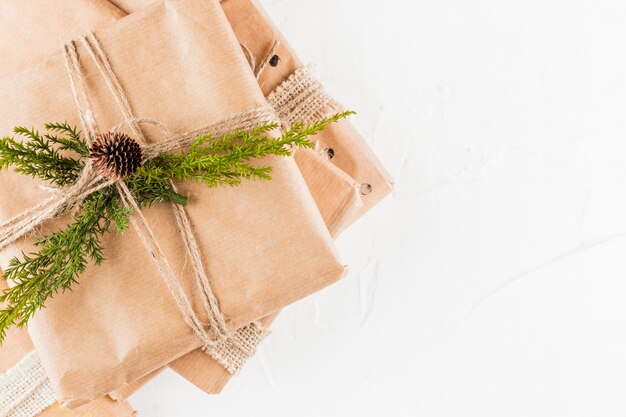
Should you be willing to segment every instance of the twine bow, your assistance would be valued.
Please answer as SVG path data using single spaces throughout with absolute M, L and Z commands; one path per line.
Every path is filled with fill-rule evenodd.
M 95 170 L 91 161 L 86 158 L 83 170 L 75 183 L 55 193 L 37 205 L 0 224 L 0 249 L 16 241 L 47 221 L 64 213 L 73 207 L 79 206 L 86 197 L 99 190 L 114 185 L 119 193 L 122 203 L 128 208 L 132 208 L 136 215 L 131 217 L 131 224 L 154 263 L 163 281 L 173 298 L 185 321 L 206 348 L 217 346 L 231 335 L 212 289 L 185 209 L 180 204 L 172 204 L 177 224 L 187 255 L 191 261 L 196 285 L 201 297 L 209 323 L 203 323 L 194 310 L 153 231 L 123 179 L 109 180 Z M 116 131 L 126 126 L 130 128 L 137 143 L 141 146 L 143 163 L 163 153 L 184 149 L 189 146 L 198 135 L 210 133 L 217 137 L 221 136 L 232 130 L 245 130 L 259 124 L 275 118 L 273 110 L 269 107 L 262 107 L 234 115 L 215 124 L 173 137 L 160 123 L 149 119 L 135 117 L 125 92 L 103 51 L 100 43 L 93 33 L 79 39 L 94 62 L 123 115 L 124 121 L 112 129 Z M 65 66 L 69 76 L 72 93 L 82 126 L 87 135 L 87 143 L 89 147 L 100 132 L 86 87 L 75 41 L 64 46 Z M 159 143 L 149 143 L 139 126 L 146 123 L 159 126 L 167 138 Z M 172 191 L 177 192 L 175 185 L 171 183 Z

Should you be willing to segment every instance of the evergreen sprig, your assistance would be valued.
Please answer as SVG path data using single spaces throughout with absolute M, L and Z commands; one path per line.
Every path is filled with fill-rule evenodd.
M 14 133 L 23 137 L 27 141 L 17 141 L 13 138 L 6 137 L 0 140 L 0 170 L 13 166 L 16 172 L 32 176 L 48 181 L 57 186 L 64 186 L 75 181 L 84 165 L 80 160 L 64 154 L 67 151 L 72 151 L 83 157 L 88 155 L 88 149 L 85 143 L 81 140 L 78 132 L 66 124 L 46 124 L 47 132 L 43 135 L 33 128 L 15 127 Z
M 8 330 L 12 325 L 24 326 L 37 311 L 45 306 L 46 300 L 71 288 L 90 264 L 99 265 L 105 260 L 101 237 L 113 227 L 120 233 L 127 229 L 132 211 L 124 206 L 114 185 L 89 195 L 82 204 L 80 212 L 66 228 L 38 240 L 35 244 L 39 251 L 12 258 L 1 279 L 11 281 L 13 286 L 0 294 L 0 303 L 4 305 L 0 312 L 0 344 L 4 339 Z M 346 111 L 312 124 L 296 123 L 274 138 L 269 133 L 278 129 L 278 125 L 274 123 L 261 124 L 248 131 L 236 131 L 214 140 L 210 135 L 198 136 L 186 152 L 162 154 L 146 163 L 131 176 L 124 180 L 140 208 L 167 201 L 183 205 L 188 203 L 188 197 L 175 193 L 170 181 L 199 181 L 210 187 L 223 185 L 236 186 L 244 179 L 271 180 L 271 166 L 255 164 L 255 160 L 268 156 L 290 156 L 295 148 L 313 146 L 308 138 L 324 129 L 328 125 L 354 113 Z M 46 133 L 20 127 L 14 129 L 15 133 L 24 137 L 24 141 L 6 138 L 0 140 L 0 170 L 13 167 L 15 171 L 45 180 L 61 187 L 75 182 L 84 166 L 83 159 L 89 156 L 89 149 L 77 130 L 64 123 L 45 124 Z
M 199 136 L 187 152 L 163 154 L 142 166 L 130 180 L 131 183 L 149 184 L 165 179 L 172 179 L 178 181 L 200 181 L 211 187 L 222 185 L 239 185 L 242 179 L 270 179 L 271 166 L 267 165 L 256 166 L 249 161 L 271 155 L 278 156 L 289 156 L 294 148 L 307 148 L 313 145 L 307 138 L 320 132 L 329 124 L 334 123 L 355 113 L 347 110 L 311 124 L 297 123 L 284 130 L 281 136 L 275 138 L 269 137 L 265 134 L 278 129 L 277 123 L 268 123 L 255 127 L 248 131 L 235 131 L 213 141 L 211 135 Z

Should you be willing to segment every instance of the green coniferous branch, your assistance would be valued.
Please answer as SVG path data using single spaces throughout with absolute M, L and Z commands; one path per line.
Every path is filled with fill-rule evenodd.
M 59 150 L 66 150 L 73 151 L 83 158 L 89 157 L 89 149 L 86 143 L 81 139 L 80 132 L 66 123 L 46 123 L 44 126 L 48 133 L 44 136 L 49 139 L 53 143 L 59 145 Z M 51 133 L 64 134 L 65 136 L 59 136 Z
M 44 307 L 47 299 L 71 288 L 90 263 L 98 265 L 104 261 L 102 237 L 114 224 L 119 234 L 127 229 L 132 211 L 123 205 L 114 185 L 87 196 L 81 207 L 81 211 L 65 229 L 44 237 L 36 242 L 37 252 L 13 258 L 1 278 L 12 281 L 13 286 L 0 294 L 0 304 L 5 305 L 0 311 L 0 343 L 4 340 L 8 328 L 14 325 L 24 326 L 37 310 Z M 198 137 L 186 153 L 163 154 L 145 164 L 133 175 L 124 180 L 141 208 L 155 203 L 167 201 L 185 205 L 189 202 L 187 198 L 172 190 L 171 181 L 199 180 L 210 187 L 221 185 L 236 185 L 246 178 L 270 179 L 271 166 L 256 166 L 252 161 L 269 155 L 290 156 L 294 148 L 313 146 L 308 137 L 317 133 L 328 125 L 348 116 L 353 112 L 344 112 L 312 124 L 297 123 L 284 131 L 277 138 L 267 137 L 268 133 L 279 127 L 274 123 L 262 124 L 248 131 L 236 131 L 214 140 L 208 135 Z M 44 179 L 61 186 L 73 183 L 78 177 L 83 166 L 82 160 L 61 154 L 69 150 L 82 158 L 89 156 L 89 150 L 77 131 L 66 124 L 46 124 L 47 133 L 41 135 L 33 129 L 16 128 L 14 132 L 28 139 L 20 143 L 9 137 L 0 140 L 0 169 L 14 166 L 16 171 Z
M 28 140 L 22 141 L 17 141 L 13 138 L 7 137 L 0 139 L 0 170 L 13 166 L 16 172 L 36 177 L 48 181 L 58 186 L 63 186 L 73 183 L 79 175 L 83 165 L 79 160 L 62 154 L 64 150 L 80 149 L 82 141 L 66 137 L 61 137 L 48 133 L 41 136 L 37 130 L 23 127 L 15 127 L 14 133 L 22 136 Z
M 311 124 L 297 123 L 285 130 L 280 137 L 272 138 L 265 134 L 279 127 L 274 123 L 262 124 L 248 131 L 235 131 L 214 141 L 210 135 L 204 135 L 197 138 L 186 153 L 174 153 L 164 154 L 146 163 L 126 182 L 148 184 L 166 179 L 178 181 L 200 181 L 211 187 L 222 185 L 238 185 L 242 179 L 270 179 L 271 166 L 255 164 L 251 162 L 270 155 L 279 156 L 289 156 L 294 148 L 309 148 L 313 146 L 308 138 L 320 132 L 327 126 L 351 115 L 353 111 L 345 111 Z
M 84 272 L 90 261 L 99 265 L 104 259 L 101 236 L 108 231 L 112 223 L 116 223 L 118 230 L 126 228 L 128 213 L 125 208 L 115 202 L 115 189 L 107 188 L 90 195 L 84 202 L 81 215 L 74 217 L 74 221 L 64 229 L 47 236 L 36 242 L 38 253 L 22 254 L 22 259 L 15 257 L 11 260 L 3 275 L 3 279 L 12 281 L 13 287 L 4 291 L 0 297 L 0 302 L 6 304 L 0 312 L 0 341 L 3 340 L 9 327 L 13 325 L 24 326 L 37 310 L 44 306 L 44 302 L 58 292 L 67 290 L 75 283 L 79 275 Z

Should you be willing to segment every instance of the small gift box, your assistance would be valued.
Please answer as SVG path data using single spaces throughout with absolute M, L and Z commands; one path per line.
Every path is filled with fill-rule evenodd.
M 77 51 L 87 93 L 99 126 L 108 130 L 129 116 L 120 110 L 110 86 L 99 75 L 111 66 L 136 116 L 152 118 L 168 130 L 168 135 L 177 135 L 235 121 L 267 105 L 217 1 L 169 1 L 157 4 L 97 33 L 106 64 L 103 71 L 102 57 L 89 58 L 96 48 L 78 44 Z M 29 330 L 59 399 L 70 405 L 79 405 L 147 374 L 203 344 L 189 328 L 140 238 L 130 229 L 123 236 L 107 235 L 104 240 L 107 261 L 99 266 L 89 266 L 74 290 L 55 297 L 31 322 Z M 344 267 L 338 262 L 331 238 L 293 159 L 272 157 L 263 162 L 273 165 L 272 181 L 244 181 L 239 187 L 207 189 L 200 184 L 180 184 L 181 193 L 190 197 L 187 213 L 220 311 L 229 329 L 235 330 L 329 284 L 343 275 Z M 55 55 L 15 76 L 0 80 L 0 131 L 8 132 L 16 125 L 37 126 L 55 120 L 67 120 L 71 125 L 80 123 L 66 66 L 63 55 Z M 144 210 L 146 221 L 153 229 L 174 271 L 180 274 L 180 283 L 200 321 L 205 323 L 211 314 L 204 311 L 202 295 L 196 290 L 184 245 L 170 207 L 164 203 Z M 4 220 L 19 215 L 49 197 L 48 190 L 39 189 L 39 182 L 10 172 L 0 176 L 0 189 L 15 198 L 0 202 L 0 217 Z M 11 257 L 34 250 L 30 236 L 2 250 L 0 260 L 5 266 Z M 49 234 L 69 221 L 68 215 L 45 223 L 40 233 Z M 159 129 L 145 129 L 149 140 L 156 142 L 164 139 Z

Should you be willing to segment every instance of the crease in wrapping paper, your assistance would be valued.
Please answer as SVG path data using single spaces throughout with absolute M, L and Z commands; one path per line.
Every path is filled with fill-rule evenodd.
M 268 314 L 335 281 L 344 274 L 330 236 L 292 158 L 270 158 L 262 161 L 274 165 L 273 181 L 248 181 L 233 189 L 219 188 L 208 190 L 197 184 L 181 184 L 181 191 L 192 197 L 188 212 L 207 265 L 213 287 L 230 327 L 235 329 Z M 54 298 L 31 322 L 29 330 L 59 398 L 74 407 L 146 375 L 199 346 L 173 304 L 146 255 L 133 249 L 140 247 L 130 230 L 123 238 L 107 235 L 104 239 L 107 261 L 96 269 L 90 267 L 73 291 Z M 135 114 L 162 122 L 174 135 L 266 103 L 217 1 L 170 0 L 130 16 L 98 34 L 108 58 L 129 95 Z M 16 125 L 39 126 L 46 122 L 66 119 L 72 125 L 78 121 L 59 54 L 19 74 L 0 80 L 0 131 L 8 132 Z M 44 195 L 33 179 L 5 172 L 0 178 L 0 188 L 15 196 L 11 203 L 0 201 L 0 217 L 7 218 L 37 203 Z M 168 206 L 162 204 L 145 211 L 176 271 L 187 271 Z M 101 127 L 113 126 L 121 120 L 90 62 L 82 62 L 90 95 Z M 34 249 L 30 240 L 2 251 L 0 259 L 4 264 L 14 255 Z M 62 218 L 43 226 L 41 234 L 60 228 L 68 219 Z M 190 295 L 191 280 L 185 278 L 181 283 Z M 146 128 L 148 136 L 156 140 L 158 136 Z M 201 302 L 193 295 L 194 306 Z
M 135 415 L 134 410 L 127 401 L 121 398 L 114 401 L 106 395 L 96 400 L 84 405 L 74 410 L 61 407 L 57 402 L 47 406 L 35 414 L 32 408 L 28 409 L 20 407 L 14 409 L 2 417 L 116 417 L 130 417 Z M 25 329 L 12 328 L 9 331 L 0 351 L 0 378 L 32 352 L 34 348 Z M 0 279 L 0 291 L 6 288 L 6 282 Z M 2 402 L 2 398 L 4 391 L 0 391 L 0 402 Z
M 318 158 L 312 151 L 297 151 L 296 160 L 333 236 L 337 235 L 373 207 L 391 192 L 394 181 L 361 136 L 347 120 L 331 126 L 316 136 L 317 141 L 325 147 L 333 149 L 334 153 L 332 162 Z M 222 5 L 240 43 L 256 57 L 264 57 L 277 40 L 281 43 L 276 53 L 281 58 L 277 67 L 266 66 L 258 79 L 264 94 L 269 95 L 286 80 L 302 67 L 302 63 L 258 3 L 253 0 L 222 0 Z M 194 351 L 174 361 L 170 367 L 207 392 L 216 393 L 221 391 L 231 376 L 218 364 L 200 351 Z M 146 7 L 153 0 L 112 0 L 123 10 L 130 13 Z M 333 188 L 333 184 L 339 184 L 342 177 L 346 185 L 356 182 L 358 186 L 343 194 L 338 191 L 346 188 Z M 324 110 L 330 113 L 338 109 L 333 101 L 328 101 Z M 329 167 L 334 168 L 334 176 L 329 173 Z M 327 170 L 316 170 L 323 167 Z

